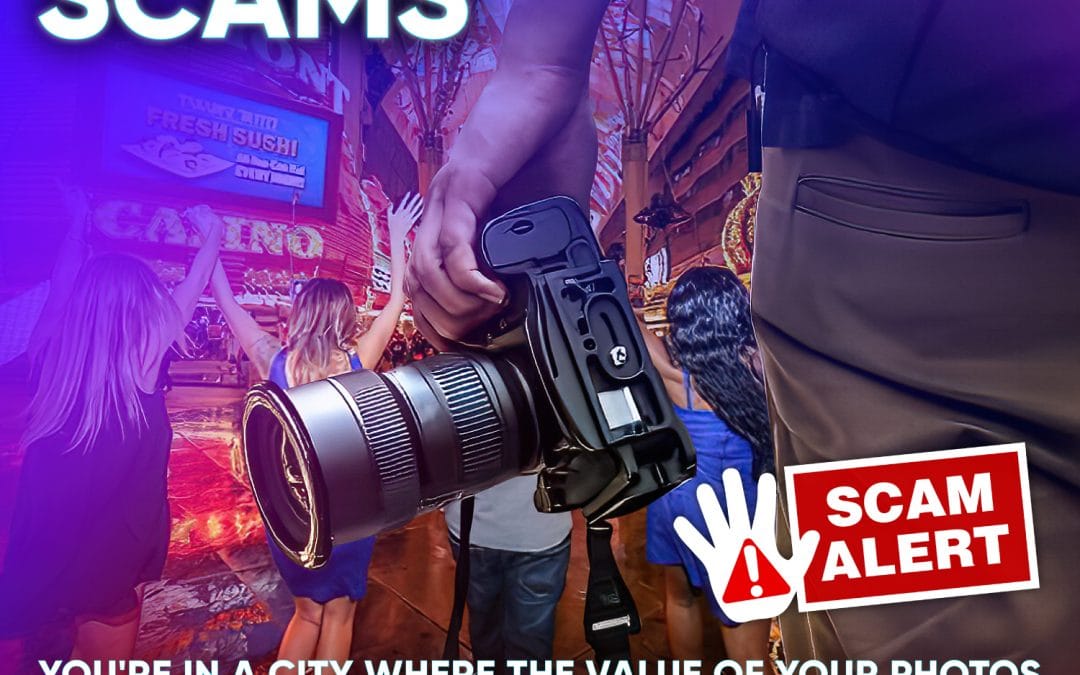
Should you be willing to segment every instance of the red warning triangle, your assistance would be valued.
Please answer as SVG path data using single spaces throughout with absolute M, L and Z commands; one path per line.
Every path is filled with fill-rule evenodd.
M 722 598 L 725 603 L 746 601 L 766 597 L 786 594 L 790 592 L 790 587 L 777 570 L 758 550 L 750 538 L 744 541 Z

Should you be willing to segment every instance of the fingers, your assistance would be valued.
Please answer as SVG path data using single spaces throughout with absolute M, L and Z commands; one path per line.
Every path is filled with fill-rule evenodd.
M 391 217 L 403 215 L 410 226 L 415 224 L 422 214 L 423 206 L 423 199 L 419 193 L 414 194 L 410 192 L 405 195 L 398 203 L 396 209 L 392 203 L 388 208 L 388 217 Z
M 419 223 L 408 268 L 407 279 L 416 313 L 423 315 L 429 327 L 444 338 L 460 339 L 483 321 L 497 313 L 506 295 L 504 288 L 481 272 L 474 249 L 476 240 L 478 214 L 484 213 L 495 193 L 495 187 L 478 172 L 446 165 L 437 175 L 429 188 L 426 200 L 414 194 L 400 206 L 407 211 L 402 216 L 419 218 Z
M 410 286 L 414 314 L 423 316 L 430 327 L 445 339 L 460 340 L 475 326 L 496 314 L 500 310 L 500 305 L 495 305 L 471 296 L 465 296 L 466 308 L 457 312 L 449 311 L 444 304 L 437 300 L 422 287 L 418 289 Z
M 711 539 L 714 545 L 718 547 L 724 545 L 727 540 L 731 538 L 731 529 L 720 505 L 715 492 L 712 487 L 706 484 L 702 484 L 697 487 L 696 496 L 701 510 Z
M 678 516 L 674 522 L 674 528 L 676 532 L 685 545 L 690 549 L 692 553 L 705 564 L 715 556 L 715 548 L 694 526 L 688 519 L 682 516 Z
M 752 530 L 756 533 L 761 533 L 764 538 L 763 541 L 771 541 L 775 530 L 776 508 L 776 484 L 775 477 L 769 473 L 762 473 L 758 480 L 757 493 L 757 499 L 753 521 Z
M 792 556 L 788 564 L 794 574 L 789 574 L 788 577 L 802 579 L 812 560 L 820 542 L 820 535 L 816 530 L 811 530 L 801 535 L 797 541 L 792 542 L 793 548 Z
M 432 298 L 423 288 L 418 289 L 410 285 L 410 295 L 415 313 L 421 315 L 429 326 L 444 338 L 454 339 L 459 336 L 448 334 L 453 332 L 453 315 Z
M 444 252 L 444 264 L 447 276 L 456 288 L 466 293 L 478 296 L 495 305 L 499 305 L 504 301 L 506 294 L 504 287 L 487 277 L 480 271 L 472 245 L 461 243 Z
M 732 531 L 750 533 L 751 526 L 742 482 L 739 471 L 734 468 L 728 468 L 721 475 L 726 497 L 728 520 Z
M 436 331 L 419 311 L 415 311 L 415 302 L 414 304 L 414 320 L 419 331 L 428 341 L 436 349 L 440 351 L 447 351 L 452 345 Z
M 437 227 L 442 205 L 433 204 L 425 213 L 415 240 L 407 275 L 407 282 L 415 309 L 427 319 L 428 324 L 445 338 L 458 339 L 466 332 L 481 321 L 497 312 L 505 293 L 499 285 L 483 276 L 479 271 L 470 242 L 464 241 L 445 252 L 438 242 Z
M 477 296 L 488 302 L 498 305 L 503 301 L 505 294 L 501 286 L 484 275 L 479 269 L 475 249 L 477 242 L 477 215 L 469 205 L 460 201 L 447 201 L 441 207 L 437 248 L 442 268 L 442 274 L 453 288 L 425 288 L 435 299 L 446 302 L 457 296 Z M 424 222 L 428 222 L 430 213 L 425 215 Z
M 409 282 L 410 289 L 414 290 L 414 305 L 417 298 L 416 293 L 421 291 L 431 299 L 431 306 L 440 308 L 449 316 L 457 316 L 459 322 L 468 317 L 471 312 L 476 312 L 483 301 L 472 295 L 465 293 L 454 285 L 442 264 L 441 256 L 433 255 L 429 252 L 418 250 L 414 243 L 413 261 L 420 258 L 417 264 L 411 267 L 412 276 Z
M 420 194 L 418 193 L 413 195 L 405 208 L 411 224 L 415 224 L 422 214 L 423 208 L 423 200 Z
M 408 262 L 406 284 L 411 291 L 418 291 L 424 289 L 424 282 L 422 277 L 429 274 L 432 267 L 440 265 L 440 257 L 438 249 L 438 228 L 442 210 L 440 202 L 436 200 L 430 206 L 419 224 L 413 243 L 412 254 Z

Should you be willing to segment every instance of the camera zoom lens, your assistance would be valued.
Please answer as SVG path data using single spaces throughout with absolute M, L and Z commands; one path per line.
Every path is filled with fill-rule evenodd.
M 529 388 L 517 367 L 507 360 L 478 353 L 442 354 L 383 373 L 359 370 L 285 390 L 269 382 L 258 384 L 247 395 L 243 419 L 245 453 L 252 487 L 270 537 L 290 558 L 307 567 L 318 567 L 327 560 L 333 545 L 357 540 L 400 525 L 454 498 L 471 494 L 535 467 L 539 461 L 539 435 Z

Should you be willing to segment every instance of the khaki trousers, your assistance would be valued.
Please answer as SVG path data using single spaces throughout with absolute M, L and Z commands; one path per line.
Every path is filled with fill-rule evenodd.
M 752 307 L 764 364 L 782 486 L 784 467 L 796 464 L 1023 441 L 1027 443 L 1041 589 L 1037 590 L 801 614 L 792 606 L 780 620 L 788 659 L 1037 659 L 1046 675 L 1078 673 L 1080 614 L 1080 199 L 993 179 L 914 157 L 865 137 L 828 149 L 766 149 L 754 252 Z

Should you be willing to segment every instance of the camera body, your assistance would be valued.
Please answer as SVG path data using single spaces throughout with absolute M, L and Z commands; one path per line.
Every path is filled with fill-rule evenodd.
M 555 197 L 521 207 L 490 221 L 480 233 L 480 253 L 488 268 L 509 286 L 511 302 L 506 309 L 450 351 L 381 373 L 358 370 L 285 390 L 267 381 L 251 387 L 244 404 L 244 447 L 253 491 L 270 537 L 292 560 L 309 567 L 324 565 L 334 545 L 356 540 L 405 523 L 420 513 L 524 473 L 539 471 L 535 503 L 541 512 L 581 509 L 589 524 L 638 509 L 694 475 L 694 450 L 650 359 L 628 301 L 625 284 L 617 264 L 603 258 L 585 215 L 572 199 Z
M 553 512 L 580 508 L 588 521 L 618 516 L 638 509 L 694 475 L 694 450 L 650 359 L 629 302 L 623 273 L 615 262 L 603 258 L 587 218 L 573 199 L 555 196 L 511 211 L 489 222 L 480 233 L 480 254 L 490 270 L 509 284 L 512 306 L 465 345 L 506 355 L 529 374 L 542 429 L 559 429 L 559 438 L 542 439 L 542 459 L 535 501 L 538 510 Z

